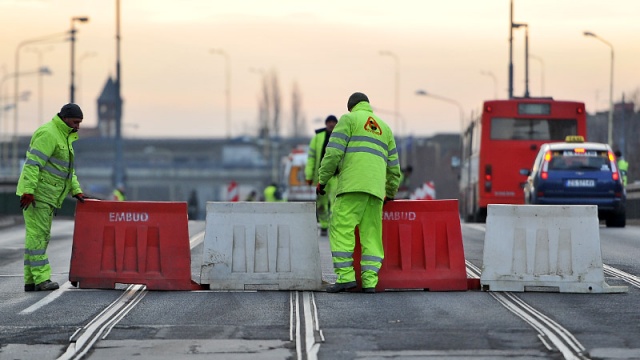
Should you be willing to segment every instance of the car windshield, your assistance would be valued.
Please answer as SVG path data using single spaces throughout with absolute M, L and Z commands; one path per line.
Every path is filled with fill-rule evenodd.
M 563 151 L 554 152 L 549 166 L 549 170 L 582 170 L 605 171 L 611 171 L 610 163 L 607 157 L 607 153 L 602 151 L 588 151 L 584 153 L 576 153 L 571 150 Z

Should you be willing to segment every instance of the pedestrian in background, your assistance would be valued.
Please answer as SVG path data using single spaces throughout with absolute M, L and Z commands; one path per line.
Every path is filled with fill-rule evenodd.
M 364 93 L 356 92 L 349 97 L 347 104 L 348 113 L 342 116 L 331 135 L 319 171 L 319 180 L 316 191 L 319 195 L 324 195 L 326 185 L 338 169 L 336 196 L 330 227 L 330 242 L 334 272 L 338 275 L 336 283 L 327 287 L 326 291 L 333 293 L 354 289 L 357 285 L 353 262 L 353 255 L 355 247 L 355 228 L 358 227 L 362 251 L 361 264 L 362 287 L 364 292 L 373 293 L 378 282 L 378 273 L 382 265 L 384 254 L 382 239 L 382 211 L 384 202 L 391 200 L 395 197 L 400 181 L 401 174 L 396 144 L 391 130 L 385 122 L 374 114 L 368 98 Z
M 112 200 L 117 201 L 126 201 L 125 188 L 123 184 L 118 184 L 118 185 L 114 190 L 112 196 Z
M 325 121 L 325 127 L 315 131 L 315 134 L 311 140 L 309 146 L 308 157 L 305 169 L 305 180 L 308 185 L 318 184 L 318 170 L 325 153 L 330 136 L 339 120 L 333 115 L 329 115 Z M 325 187 L 326 195 L 318 195 L 316 201 L 316 217 L 320 227 L 322 236 L 326 236 L 329 224 L 331 207 L 335 197 L 335 190 L 336 182 L 333 176 L 327 183 Z
M 83 119 L 83 113 L 78 105 L 69 103 L 63 106 L 58 114 L 49 122 L 39 127 L 32 136 L 18 183 L 16 193 L 19 197 L 26 228 L 24 262 L 24 291 L 45 291 L 59 289 L 58 283 L 51 281 L 51 268 L 46 252 L 50 237 L 52 221 L 55 209 L 60 208 L 66 196 L 70 194 L 80 202 L 84 202 L 84 196 L 76 176 L 74 166 L 75 155 L 72 143 L 78 139 L 77 132 Z
M 617 166 L 621 174 L 623 184 L 626 188 L 627 184 L 627 176 L 628 172 L 629 164 L 624 158 L 620 150 L 616 150 L 615 155 L 617 159 Z
M 264 190 L 263 192 L 264 196 L 264 200 L 267 202 L 275 202 L 280 201 L 282 200 L 282 196 L 278 188 L 276 183 L 270 183 Z

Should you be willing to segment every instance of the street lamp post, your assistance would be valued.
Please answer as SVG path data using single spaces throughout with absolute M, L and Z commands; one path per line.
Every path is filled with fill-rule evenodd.
M 498 90 L 497 79 L 495 75 L 490 71 L 481 71 L 481 74 L 487 76 L 491 77 L 493 79 L 494 87 L 494 99 L 497 99 L 498 97 Z
M 512 27 L 518 29 L 516 28 L 525 27 L 525 90 L 524 97 L 527 98 L 530 96 L 529 89 L 529 57 L 528 53 L 529 45 L 528 24 L 524 23 L 512 23 Z
M 16 176 L 19 174 L 18 163 L 18 132 L 17 124 L 14 124 L 13 133 L 13 138 L 12 140 L 13 144 L 12 148 L 13 162 L 13 169 L 12 174 Z M 20 76 L 38 74 L 51 75 L 51 71 L 46 67 L 40 67 L 38 70 L 19 73 L 10 74 L 5 76 L 0 82 L 0 88 L 2 88 L 2 83 L 6 80 L 11 77 L 15 78 L 16 84 Z M 17 111 L 18 103 L 18 98 L 17 94 L 14 94 L 14 112 Z
M 448 98 L 437 95 L 427 92 L 424 90 L 417 90 L 415 95 L 421 96 L 425 96 L 434 98 L 454 105 L 458 107 L 459 111 L 460 121 L 460 135 L 462 138 L 462 134 L 464 130 L 464 111 L 462 106 L 458 101 Z
M 394 120 L 395 124 L 398 128 L 398 133 L 402 133 L 402 129 L 400 129 L 400 125 L 398 120 L 399 108 L 399 61 L 397 55 L 390 51 L 380 51 L 380 55 L 385 56 L 390 56 L 394 58 L 395 64 L 395 88 L 394 95 L 395 99 L 394 106 L 394 114 L 395 112 Z
M 80 17 L 76 16 L 71 18 L 70 38 L 71 42 L 70 67 L 70 103 L 74 103 L 75 87 L 74 81 L 75 73 L 75 34 L 77 30 L 75 28 L 75 22 L 86 22 L 90 19 L 85 16 Z
M 613 142 L 612 140 L 613 118 L 613 110 L 614 112 L 613 103 L 613 91 L 614 69 L 614 49 L 612 44 L 593 33 L 588 31 L 584 31 L 583 35 L 588 37 L 592 37 L 602 42 L 608 46 L 611 50 L 610 73 L 610 80 L 609 103 L 608 126 L 608 143 L 611 147 Z
M 231 118 L 230 114 L 231 102 L 230 85 L 231 81 L 230 64 L 230 59 L 228 54 L 224 50 L 220 49 L 211 49 L 210 52 L 212 54 L 216 54 L 224 56 L 225 60 L 225 73 L 226 83 L 225 87 L 226 105 L 225 109 L 226 121 L 226 133 L 227 139 L 231 139 Z
M 20 42 L 16 48 L 15 57 L 15 69 L 14 74 L 20 74 L 19 67 L 19 58 L 20 50 L 23 46 L 35 43 L 39 43 L 51 41 L 55 41 L 56 39 L 69 34 L 67 31 L 62 33 L 58 33 L 42 37 L 31 39 Z M 19 105 L 18 101 L 19 91 L 19 80 L 20 76 L 14 76 L 14 116 L 13 133 L 14 131 L 13 148 L 17 153 L 17 139 L 19 120 L 18 113 Z M 15 175 L 17 176 L 18 170 L 17 156 L 14 153 L 14 159 L 13 170 Z
M 544 96 L 545 91 L 544 87 L 545 81 L 544 83 L 545 77 L 545 65 L 543 59 L 535 55 L 531 54 L 530 53 L 529 58 L 534 59 L 540 62 L 541 68 L 541 96 Z
M 394 106 L 394 122 L 397 129 L 398 138 L 399 144 L 398 144 L 401 151 L 404 151 L 403 142 L 402 140 L 403 132 L 398 116 L 399 112 L 399 62 L 398 56 L 394 53 L 386 50 L 383 50 L 378 53 L 383 56 L 390 56 L 394 59 L 395 65 L 395 75 Z M 408 157 L 403 154 L 400 159 L 402 169 L 406 166 L 406 158 Z
M 417 90 L 416 95 L 422 96 L 426 96 L 434 98 L 454 105 L 458 107 L 459 111 L 460 120 L 459 149 L 460 153 L 459 156 L 462 157 L 463 145 L 464 123 L 464 111 L 462 105 L 458 101 L 448 98 L 436 95 L 429 93 L 424 90 Z
M 79 93 L 78 99 L 78 103 L 82 103 L 82 94 L 83 90 L 82 75 L 82 64 L 84 60 L 90 57 L 98 56 L 97 55 L 97 53 L 93 52 L 85 52 L 78 60 L 78 82 L 80 90 Z
M 40 126 L 43 122 L 43 111 L 42 113 L 43 105 L 43 73 L 40 73 L 38 77 L 38 123 Z M 51 46 L 44 49 L 40 49 L 36 47 L 32 48 L 27 48 L 26 51 L 36 52 L 38 59 L 38 68 L 42 68 L 43 57 L 43 53 L 52 50 Z

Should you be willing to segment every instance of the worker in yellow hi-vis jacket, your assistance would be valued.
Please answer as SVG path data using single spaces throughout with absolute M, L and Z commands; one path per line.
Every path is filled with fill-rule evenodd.
M 382 265 L 384 254 L 382 239 L 382 210 L 384 202 L 394 199 L 399 186 L 401 175 L 398 154 L 394 137 L 390 128 L 385 122 L 374 114 L 367 95 L 357 92 L 350 96 L 347 105 L 348 113 L 341 117 L 331 136 L 319 170 L 319 181 L 315 192 L 322 195 L 328 182 L 338 169 L 336 196 L 330 227 L 330 241 L 334 271 L 338 275 L 336 283 L 326 288 L 328 292 L 334 293 L 354 289 L 357 285 L 353 262 L 353 254 L 355 246 L 355 236 L 354 229 L 358 226 L 362 248 L 361 269 L 362 287 L 364 292 L 373 293 L 378 282 L 378 273 Z

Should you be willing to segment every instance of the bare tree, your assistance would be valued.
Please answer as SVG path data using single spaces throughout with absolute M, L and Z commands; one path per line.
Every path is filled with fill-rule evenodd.
M 272 68 L 269 80 L 270 80 L 270 85 L 271 91 L 270 95 L 272 114 L 272 122 L 273 130 L 271 133 L 275 138 L 279 138 L 280 134 L 280 120 L 281 100 L 281 96 L 277 72 Z
M 292 97 L 292 125 L 293 137 L 301 137 L 303 129 L 302 128 L 303 123 L 301 123 L 301 108 L 302 100 L 299 88 L 297 82 L 294 82 L 293 86 Z

